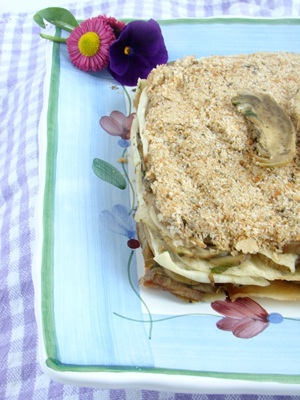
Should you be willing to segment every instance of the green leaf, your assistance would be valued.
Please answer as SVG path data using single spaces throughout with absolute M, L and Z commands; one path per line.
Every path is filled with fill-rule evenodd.
M 113 166 L 109 163 L 103 160 L 96 158 L 95 158 L 92 165 L 94 173 L 101 179 L 115 186 L 120 189 L 124 190 L 126 187 L 126 181 L 124 177 L 119 170 L 118 170 Z
M 71 12 L 66 9 L 58 7 L 50 7 L 39 11 L 35 14 L 33 18 L 36 23 L 42 28 L 46 28 L 44 21 L 45 20 L 49 22 L 58 27 L 70 32 L 80 24 L 78 22 Z

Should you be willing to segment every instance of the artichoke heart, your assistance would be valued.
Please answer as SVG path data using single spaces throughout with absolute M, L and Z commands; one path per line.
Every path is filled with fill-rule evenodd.
M 256 147 L 258 154 L 255 155 L 258 165 L 265 167 L 279 167 L 287 164 L 292 160 L 296 153 L 296 131 L 294 126 L 285 110 L 279 106 L 275 100 L 269 94 L 258 93 L 250 91 L 246 91 L 239 94 L 232 99 L 232 103 L 243 116 L 252 123 L 257 132 L 257 140 Z

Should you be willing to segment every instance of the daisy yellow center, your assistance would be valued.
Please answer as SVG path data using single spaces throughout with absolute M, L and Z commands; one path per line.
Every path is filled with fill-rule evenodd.
M 88 57 L 94 56 L 98 51 L 100 47 L 101 42 L 99 37 L 97 33 L 93 32 L 87 32 L 81 36 L 78 42 L 78 47 L 81 54 Z

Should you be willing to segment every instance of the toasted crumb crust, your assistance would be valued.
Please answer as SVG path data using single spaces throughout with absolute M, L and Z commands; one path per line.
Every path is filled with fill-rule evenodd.
M 234 252 L 238 243 L 249 238 L 254 239 L 259 249 L 269 249 L 281 251 L 285 244 L 300 240 L 300 172 L 299 153 L 288 165 L 276 168 L 263 168 L 255 164 L 255 137 L 250 125 L 231 103 L 231 99 L 244 89 L 270 94 L 293 120 L 293 99 L 300 85 L 300 55 L 288 53 L 257 53 L 248 55 L 226 56 L 213 56 L 199 61 L 190 56 L 170 65 L 160 66 L 149 75 L 147 86 L 149 100 L 142 137 L 149 143 L 144 152 L 145 181 L 153 196 L 154 205 L 160 222 L 164 224 L 177 246 L 187 246 L 196 245 L 204 247 L 208 244 L 222 250 Z

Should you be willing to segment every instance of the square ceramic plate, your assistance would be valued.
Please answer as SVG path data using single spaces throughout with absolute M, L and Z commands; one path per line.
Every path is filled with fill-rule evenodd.
M 36 294 L 36 310 L 40 331 L 41 364 L 49 377 L 66 383 L 107 388 L 132 388 L 205 393 L 245 393 L 300 394 L 300 304 L 256 301 L 256 309 L 263 307 L 265 316 L 259 320 L 256 335 L 251 338 L 240 338 L 217 328 L 216 324 L 223 316 L 214 311 L 210 304 L 185 304 L 168 293 L 139 287 L 138 279 L 143 273 L 143 264 L 139 249 L 133 250 L 127 246 L 128 239 L 135 237 L 135 227 L 130 213 L 134 191 L 127 174 L 127 166 L 117 161 L 131 150 L 123 146 L 130 144 L 110 135 L 99 126 L 99 119 L 115 110 L 128 114 L 134 92 L 117 84 L 104 73 L 93 75 L 82 72 L 73 67 L 69 61 L 65 45 L 49 44 L 48 70 L 45 82 L 45 103 L 40 128 L 41 185 L 37 213 L 38 246 L 34 274 Z M 216 54 L 223 55 L 261 51 L 299 51 L 300 19 L 243 19 L 223 18 L 196 20 L 169 20 L 160 22 L 171 62 L 188 54 L 203 57 Z M 92 168 L 93 159 L 100 159 L 114 166 L 125 178 L 126 188 L 122 190 L 98 178 Z M 250 326 L 258 316 L 248 315 Z

